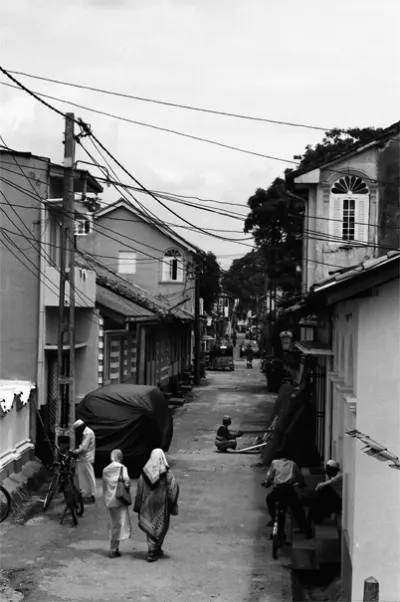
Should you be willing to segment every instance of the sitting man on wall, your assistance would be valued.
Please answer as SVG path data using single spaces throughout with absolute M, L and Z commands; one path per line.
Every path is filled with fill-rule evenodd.
M 243 435 L 243 431 L 230 431 L 228 427 L 231 425 L 231 418 L 228 416 L 224 416 L 222 421 L 222 425 L 218 429 L 215 441 L 215 444 L 219 452 L 226 452 L 230 449 L 235 450 L 237 446 L 237 438 Z
M 312 497 L 309 501 L 310 508 L 308 518 L 309 525 L 316 524 L 320 524 L 333 513 L 340 516 L 342 509 L 342 494 L 343 476 L 340 470 L 340 466 L 338 462 L 334 460 L 328 460 L 325 466 L 325 472 L 328 478 L 323 482 L 318 484 Z
M 275 506 L 278 501 L 284 506 L 290 509 L 300 529 L 309 540 L 312 536 L 312 532 L 308 525 L 305 513 L 295 487 L 298 485 L 303 489 L 307 487 L 300 469 L 296 463 L 289 458 L 289 454 L 284 450 L 275 454 L 275 458 L 271 463 L 264 482 L 262 482 L 262 486 L 267 487 L 273 486 L 272 491 L 267 495 L 266 500 L 271 519 L 267 526 L 272 526 L 275 520 Z

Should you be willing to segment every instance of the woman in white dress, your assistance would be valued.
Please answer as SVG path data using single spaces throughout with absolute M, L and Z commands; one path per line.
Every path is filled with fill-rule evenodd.
M 131 537 L 131 523 L 129 513 L 129 507 L 121 502 L 117 498 L 117 486 L 121 475 L 125 488 L 130 489 L 130 478 L 126 467 L 122 464 L 123 456 L 121 450 L 116 449 L 111 452 L 111 462 L 103 471 L 103 496 L 109 519 L 110 551 L 109 558 L 115 558 L 120 556 L 119 547 L 120 541 Z

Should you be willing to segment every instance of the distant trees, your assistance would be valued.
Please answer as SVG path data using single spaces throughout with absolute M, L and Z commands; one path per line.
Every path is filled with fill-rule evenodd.
M 260 298 L 264 293 L 265 285 L 265 266 L 262 257 L 258 251 L 251 252 L 240 258 L 233 261 L 229 269 L 222 275 L 222 282 L 224 291 L 232 295 L 239 300 L 238 313 L 245 313 L 250 310 L 253 312 L 256 311 Z
M 211 251 L 207 253 L 203 253 L 200 257 L 201 268 L 200 275 L 200 296 L 203 300 L 204 304 L 204 309 L 206 312 L 210 312 L 220 293 L 221 270 L 216 257 Z

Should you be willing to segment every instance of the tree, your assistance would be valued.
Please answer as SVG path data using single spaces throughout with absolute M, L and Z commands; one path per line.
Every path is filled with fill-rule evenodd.
M 245 313 L 250 310 L 253 312 L 257 311 L 260 298 L 265 292 L 265 265 L 262 257 L 259 252 L 250 252 L 244 256 L 233 261 L 229 269 L 224 273 L 222 278 L 223 288 L 225 292 L 232 295 L 239 300 L 238 313 Z
M 204 304 L 204 309 L 207 313 L 210 312 L 220 293 L 220 286 L 221 272 L 219 264 L 216 257 L 212 252 L 202 254 L 201 261 L 202 269 L 200 275 L 200 296 L 203 300 Z
M 335 128 L 326 132 L 322 141 L 313 147 L 310 145 L 306 146 L 305 153 L 298 159 L 301 159 L 299 169 L 303 170 L 315 164 L 323 164 L 333 160 L 342 154 L 352 150 L 357 144 L 367 144 L 373 140 L 383 132 L 383 128 L 376 128 L 368 127 L 366 128 L 357 128 L 339 129 Z
M 277 177 L 267 190 L 257 189 L 254 195 L 248 199 L 248 204 L 250 211 L 245 222 L 245 232 L 251 232 L 263 261 L 265 268 L 265 273 L 275 286 L 285 292 L 298 292 L 301 284 L 299 273 L 302 251 L 302 227 L 304 204 L 291 194 L 285 180 Z

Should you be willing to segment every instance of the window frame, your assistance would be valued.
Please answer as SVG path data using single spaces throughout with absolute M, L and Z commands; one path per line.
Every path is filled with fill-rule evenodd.
M 343 246 L 368 245 L 369 239 L 369 219 L 370 189 L 362 177 L 349 174 L 346 178 L 341 177 L 334 182 L 330 188 L 329 205 L 329 222 L 328 226 L 329 240 L 330 245 L 334 247 Z M 349 184 L 356 183 L 356 190 L 354 193 L 351 189 L 341 192 L 333 192 L 334 189 L 339 190 L 338 184 L 342 182 L 341 187 L 344 188 L 343 183 Z M 364 191 L 362 192 L 357 192 L 357 188 Z
M 132 251 L 127 251 L 121 250 L 123 251 L 118 251 L 117 266 L 117 270 L 118 274 L 131 275 L 136 274 L 137 268 L 137 253 Z M 125 263 L 121 255 L 130 256 L 130 260 L 131 264 Z M 121 269 L 125 264 L 125 268 L 131 265 L 133 269 L 129 269 L 121 270 Z M 125 261 L 128 261 L 128 258 L 125 258 Z
M 161 282 L 168 283 L 175 283 L 180 284 L 184 283 L 185 277 L 185 259 L 183 254 L 178 248 L 170 248 L 163 252 L 161 267 Z M 174 279 L 174 270 L 176 272 L 176 276 Z

